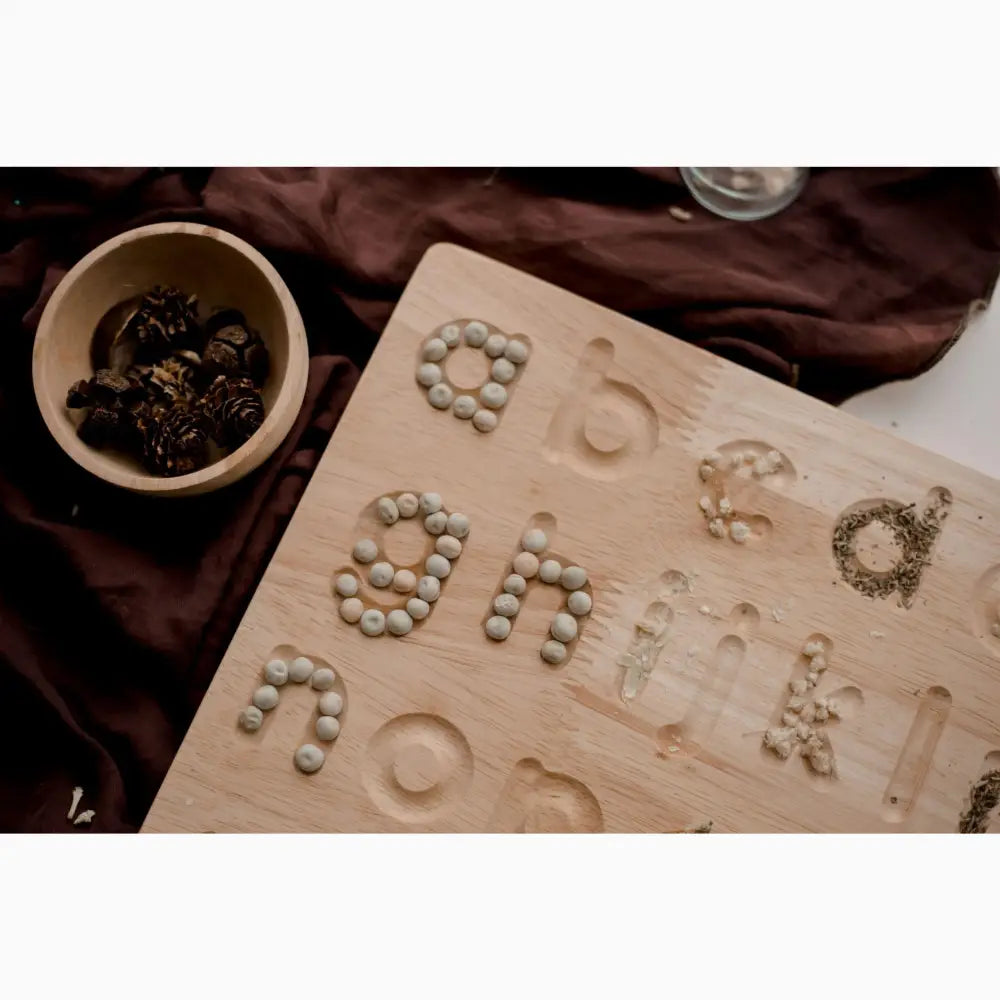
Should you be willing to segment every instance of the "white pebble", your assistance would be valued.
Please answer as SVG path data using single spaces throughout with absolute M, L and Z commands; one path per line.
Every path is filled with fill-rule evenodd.
M 479 396 L 480 401 L 484 407 L 493 410 L 500 409 L 506 404 L 508 396 L 507 390 L 500 383 L 491 381 L 485 384 L 480 391 Z
M 447 409 L 452 403 L 454 394 L 450 387 L 442 382 L 431 387 L 428 391 L 428 400 L 433 407 L 442 410 Z
M 509 340 L 505 348 L 504 353 L 505 358 L 517 365 L 523 364 L 527 360 L 529 352 L 527 345 L 520 341 L 514 340 Z
M 491 374 L 493 381 L 503 385 L 510 383 L 516 377 L 517 369 L 513 363 L 505 358 L 497 358 L 493 363 L 491 367 Z
M 812 670 L 807 673 L 806 678 L 807 683 L 811 686 L 815 686 L 817 684 L 819 675 L 817 671 Z
M 444 579 L 451 573 L 451 564 L 446 558 L 438 553 L 429 555 L 425 562 L 425 568 L 428 574 L 439 579 Z
M 734 542 L 742 544 L 748 539 L 751 533 L 751 529 L 745 522 L 739 521 L 733 521 L 730 526 L 730 536 Z
M 414 573 L 407 569 L 400 569 L 394 575 L 392 581 L 393 590 L 399 593 L 410 593 L 414 591 L 417 583 L 417 579 Z
M 793 695 L 801 696 L 805 694 L 808 689 L 808 685 L 804 680 L 799 679 L 789 682 L 789 688 Z
M 513 573 L 507 576 L 503 584 L 503 590 L 508 593 L 517 596 L 523 595 L 526 589 L 526 581 L 524 577 L 516 573 Z
M 261 728 L 263 721 L 263 714 L 261 710 L 253 704 L 243 709 L 239 717 L 239 724 L 246 732 L 255 732 Z
M 460 419 L 467 420 L 472 418 L 478 409 L 478 404 L 475 398 L 469 395 L 462 394 L 456 397 L 452 405 L 452 411 L 454 415 Z
M 268 684 L 276 686 L 282 686 L 288 681 L 288 665 L 284 660 L 278 659 L 273 659 L 266 664 L 264 671 L 264 677 Z
M 421 513 L 427 515 L 432 514 L 441 510 L 443 506 L 443 502 L 440 494 L 432 492 L 426 492 L 420 495 L 418 503 Z
M 325 754 L 321 749 L 312 744 L 304 744 L 295 751 L 294 758 L 294 762 L 297 768 L 304 773 L 313 773 L 319 770 L 322 766 L 325 760 Z
M 352 574 L 342 574 L 338 576 L 335 587 L 337 594 L 343 597 L 352 597 L 356 595 L 358 591 L 358 582 L 356 577 Z
M 336 739 L 340 732 L 340 724 L 337 719 L 327 715 L 323 715 L 316 720 L 315 729 L 317 736 L 320 740 L 329 741 Z
M 504 593 L 498 594 L 493 603 L 493 610 L 499 615 L 506 617 L 514 617 L 519 611 L 520 603 L 517 597 L 510 593 Z
M 420 365 L 417 372 L 417 380 L 424 387 L 429 388 L 442 382 L 443 374 L 441 367 L 433 362 L 427 362 Z
M 572 615 L 560 612 L 556 614 L 552 622 L 550 629 L 553 638 L 561 642 L 565 643 L 570 641 L 576 637 L 578 630 L 577 620 Z
M 435 337 L 427 341 L 424 346 L 422 352 L 423 360 L 429 362 L 437 362 L 443 359 L 448 352 L 448 346 L 444 340 L 439 337 Z
M 824 647 L 822 643 L 816 640 L 810 640 L 803 646 L 803 654 L 807 657 L 812 658 L 823 653 L 824 651 Z
M 422 600 L 429 603 L 434 603 L 440 595 L 440 580 L 431 575 L 420 577 L 417 589 L 417 596 Z
M 450 350 L 459 344 L 460 338 L 460 331 L 458 326 L 454 324 L 449 324 L 439 332 L 438 336 L 446 345 Z
M 527 530 L 521 540 L 522 549 L 527 552 L 536 554 L 544 551 L 548 544 L 548 540 L 545 532 L 537 528 Z
M 269 711 L 276 707 L 279 701 L 279 693 L 273 685 L 267 684 L 259 687 L 254 693 L 252 699 L 253 705 L 262 711 Z
M 567 600 L 567 605 L 571 613 L 578 616 L 581 616 L 589 613 L 592 607 L 592 599 L 585 591 L 579 590 L 570 594 Z
M 362 602 L 358 597 L 348 598 L 341 602 L 339 610 L 340 614 L 344 621 L 353 624 L 359 621 L 364 611 L 364 606 Z
M 390 525 L 394 524 L 398 521 L 400 514 L 396 503 L 391 497 L 383 497 L 378 500 L 376 512 L 378 518 L 383 524 Z
M 471 321 L 464 327 L 464 337 L 465 343 L 471 347 L 477 348 L 482 347 L 489 335 L 489 331 L 485 324 L 479 321 Z
M 394 576 L 394 568 L 389 562 L 378 562 L 373 565 L 369 572 L 369 581 L 371 585 L 377 588 L 384 588 L 389 586 L 393 582 Z
M 410 615 L 405 610 L 399 609 L 395 609 L 390 611 L 386 618 L 386 627 L 388 632 L 394 635 L 400 636 L 408 634 L 411 630 L 413 626 L 413 621 Z
M 722 516 L 730 516 L 733 512 L 733 507 L 732 503 L 728 497 L 722 497 L 719 502 L 718 511 Z
M 566 653 L 566 648 L 563 643 L 553 639 L 544 642 L 540 651 L 542 659 L 551 664 L 559 664 L 565 659 Z
M 318 707 L 321 714 L 325 716 L 339 716 L 343 708 L 343 697 L 336 691 L 328 690 L 322 694 L 318 700 Z
M 327 691 L 332 687 L 336 680 L 336 674 L 332 669 L 324 667 L 315 670 L 311 678 L 311 686 L 318 691 Z
M 557 560 L 549 559 L 542 562 L 539 568 L 539 577 L 544 583 L 551 584 L 557 583 L 560 580 L 562 572 L 562 566 Z
M 705 515 L 712 517 L 715 515 L 715 507 L 711 500 L 707 495 L 703 495 L 699 500 L 699 506 Z
M 424 524 L 425 530 L 432 535 L 440 535 L 444 533 L 447 527 L 448 517 L 443 511 L 437 511 L 425 517 Z
M 827 663 L 825 657 L 821 653 L 811 659 L 811 669 L 816 672 L 821 672 L 827 669 Z
M 428 602 L 418 597 L 414 597 L 407 600 L 406 610 L 412 619 L 417 620 L 423 620 L 430 614 L 430 606 Z
M 539 570 L 539 561 L 536 555 L 530 552 L 522 551 L 512 560 L 512 567 L 515 573 L 523 577 L 527 580 L 536 576 Z
M 703 482 L 711 478 L 715 471 L 714 467 L 706 463 L 701 465 L 699 468 L 699 475 Z
M 481 409 L 476 411 L 472 421 L 474 428 L 483 433 L 489 433 L 496 429 L 498 422 L 497 415 L 489 410 Z
M 456 512 L 449 515 L 447 521 L 447 530 L 449 534 L 459 539 L 466 537 L 470 529 L 470 521 L 468 517 L 461 513 Z
M 360 627 L 363 634 L 370 636 L 377 636 L 382 634 L 385 629 L 385 616 L 379 609 L 368 609 L 362 615 L 360 621 Z
M 489 618 L 485 625 L 485 632 L 489 638 L 499 641 L 505 640 L 510 634 L 512 626 L 510 620 L 502 616 L 498 615 Z
M 314 671 L 314 664 L 308 657 L 301 656 L 294 659 L 289 666 L 289 678 L 296 683 L 302 683 L 308 680 Z
M 418 511 L 419 507 L 419 503 L 415 494 L 411 493 L 402 493 L 396 499 L 396 503 L 399 516 L 405 519 L 412 518 Z
M 714 537 L 721 538 L 725 536 L 726 532 L 726 527 L 724 521 L 720 518 L 712 518 L 708 524 L 708 530 Z
M 568 566 L 562 572 L 560 580 L 563 587 L 568 590 L 578 590 L 586 585 L 588 578 L 586 571 L 582 567 L 576 566 Z
M 353 550 L 354 559 L 363 564 L 371 563 L 378 556 L 378 548 L 375 542 L 370 539 L 362 539 L 357 542 Z
M 461 541 L 452 535 L 442 535 L 436 539 L 435 545 L 436 551 L 450 560 L 457 559 L 461 554 L 463 546 Z
M 496 359 L 500 358 L 504 353 L 507 343 L 507 338 L 501 334 L 491 334 L 486 340 L 483 348 L 488 357 Z

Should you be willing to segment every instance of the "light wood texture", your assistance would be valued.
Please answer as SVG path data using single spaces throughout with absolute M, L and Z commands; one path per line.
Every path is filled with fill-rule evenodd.
M 436 246 L 425 256 L 394 314 L 244 619 L 146 821 L 147 831 L 455 831 L 538 830 L 677 831 L 711 820 L 715 831 L 953 831 L 989 754 L 1000 748 L 1000 641 L 989 633 L 1000 592 L 1000 484 L 901 442 L 807 397 L 537 280 L 452 246 Z M 367 638 L 340 619 L 330 585 L 360 536 L 379 537 L 370 507 L 380 494 L 433 490 L 472 519 L 472 532 L 432 616 L 405 638 Z M 841 511 L 877 497 L 919 503 L 936 486 L 952 491 L 954 501 L 912 606 L 865 597 L 842 581 L 832 556 L 831 537 Z M 420 343 L 444 323 L 476 318 L 530 341 L 532 354 L 495 432 L 489 436 L 428 405 L 413 376 Z M 537 652 L 559 598 L 553 588 L 533 588 L 509 640 L 498 645 L 484 637 L 482 624 L 527 524 L 539 519 L 557 523 L 551 550 L 589 570 L 595 607 L 570 658 L 557 669 L 542 663 Z M 296 745 L 313 740 L 314 694 L 283 688 L 282 705 L 255 736 L 235 724 L 274 651 L 318 656 L 339 672 L 347 696 L 342 732 L 318 774 L 301 776 L 291 762 Z M 762 748 L 762 733 L 779 719 L 805 641 L 820 635 L 831 645 L 818 695 L 841 692 L 845 718 L 823 726 L 836 757 L 836 778 L 817 776 L 797 754 L 783 762 Z M 699 507 L 701 455 L 733 442 L 762 442 L 788 457 L 782 474 L 757 480 L 731 478 L 727 492 L 758 529 L 745 545 L 711 537 Z M 616 660 L 630 648 L 635 625 L 660 600 L 674 621 L 645 690 L 627 706 L 619 696 L 623 672 Z M 385 533 L 390 556 L 414 558 L 423 544 L 411 523 Z M 455 380 L 469 359 L 454 357 L 447 372 Z M 676 587 L 682 573 L 694 581 L 691 594 Z
M 308 347 L 302 321 L 292 297 L 279 275 L 260 253 L 239 238 L 210 226 L 181 222 L 156 224 L 130 230 L 98 246 L 74 266 L 53 292 L 40 321 L 33 348 L 33 379 L 37 402 L 46 424 L 64 451 L 78 464 L 100 478 L 135 492 L 174 496 L 207 492 L 233 483 L 258 467 L 270 456 L 290 430 L 304 398 L 308 371 Z M 262 391 L 267 416 L 260 430 L 240 448 L 197 472 L 174 478 L 155 477 L 126 456 L 91 448 L 79 439 L 75 430 L 84 413 L 65 408 L 67 392 L 73 381 L 93 375 L 90 354 L 92 336 L 99 321 L 111 307 L 158 284 L 177 286 L 209 305 L 239 308 L 260 332 L 270 353 L 270 372 Z

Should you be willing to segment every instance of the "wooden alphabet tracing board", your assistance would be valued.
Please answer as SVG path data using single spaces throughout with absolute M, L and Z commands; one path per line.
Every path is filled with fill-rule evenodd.
M 896 439 L 833 408 L 534 278 L 452 245 L 429 250 L 404 293 L 259 587 L 151 810 L 144 831 L 683 832 L 949 832 L 969 823 L 988 831 L 993 812 L 971 787 L 1000 764 L 1000 483 Z M 341 616 L 337 576 L 354 574 L 364 608 L 401 609 L 413 595 L 369 585 L 370 566 L 351 558 L 358 539 L 373 539 L 381 560 L 420 576 L 437 543 L 420 514 L 389 525 L 378 520 L 377 501 L 409 494 L 440 493 L 445 514 L 463 513 L 471 526 L 429 612 L 407 635 L 368 635 Z M 238 725 L 270 659 L 302 656 L 334 669 L 344 705 L 335 742 L 316 739 L 317 691 L 289 681 L 255 733 Z M 528 530 L 541 528 L 547 545 L 537 559 L 585 569 L 584 614 L 567 615 L 568 589 L 530 577 L 506 640 L 488 638 L 484 629 Z M 464 333 L 473 321 L 494 338 L 475 348 L 461 342 L 437 362 L 445 388 L 431 390 L 417 379 L 429 340 Z M 552 663 L 539 655 L 560 610 L 575 628 Z M 477 401 L 491 370 L 504 380 L 507 404 L 493 410 Z M 316 773 L 301 773 L 292 758 L 303 743 L 317 744 L 327 757 Z M 492 431 L 456 415 L 465 395 L 498 418 Z M 503 338 L 521 344 L 515 365 L 494 367 Z

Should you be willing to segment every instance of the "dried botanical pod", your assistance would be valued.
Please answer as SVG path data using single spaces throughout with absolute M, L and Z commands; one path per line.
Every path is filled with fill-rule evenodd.
M 180 405 L 171 407 L 149 412 L 147 417 L 141 422 L 144 432 L 144 447 L 143 458 L 148 468 L 156 474 L 173 477 L 187 474 L 206 466 L 208 459 L 208 435 L 204 415 Z
M 122 336 L 135 339 L 138 346 L 139 356 L 148 360 L 161 358 L 172 350 L 200 345 L 202 336 L 197 317 L 197 295 L 188 295 L 176 288 L 157 286 L 143 295 L 138 310 L 126 326 Z
M 67 407 L 71 409 L 89 409 L 88 415 L 78 428 L 78 434 L 86 443 L 96 447 L 112 444 L 128 448 L 139 444 L 138 422 L 143 414 L 145 390 L 136 379 L 101 368 L 91 379 L 78 381 L 71 386 L 67 394 Z
M 212 436 L 223 447 L 237 448 L 247 441 L 261 426 L 265 417 L 263 402 L 257 389 L 249 378 L 219 375 L 201 399 L 201 406 L 213 428 Z
M 197 357 L 193 352 L 178 352 L 177 356 L 172 356 L 150 365 L 133 365 L 126 373 L 138 381 L 145 389 L 151 402 L 155 404 L 172 405 L 177 402 L 189 404 L 195 402 L 198 396 L 196 381 L 196 369 L 187 361 L 186 356 L 192 354 Z
M 261 386 L 267 377 L 269 362 L 268 352 L 259 334 L 248 325 L 242 312 L 236 309 L 225 309 L 216 313 L 206 322 L 205 333 L 208 339 L 202 359 L 206 373 L 210 375 L 248 375 L 255 385 Z

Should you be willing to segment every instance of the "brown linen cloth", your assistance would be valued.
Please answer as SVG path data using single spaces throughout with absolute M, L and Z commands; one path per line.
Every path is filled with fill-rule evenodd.
M 887 379 L 911 376 L 933 363 L 960 329 L 971 303 L 988 295 L 1000 264 L 1000 194 L 991 170 L 822 170 L 814 173 L 801 199 L 778 217 L 749 225 L 717 219 L 691 202 L 673 169 L 644 170 L 130 169 L 0 170 L 0 328 L 5 352 L 0 368 L 0 707 L 0 831 L 75 831 L 65 817 L 74 784 L 86 789 L 81 809 L 96 809 L 93 831 L 132 831 L 140 825 L 201 698 L 402 289 L 427 246 L 444 240 L 470 247 L 817 395 L 836 401 Z M 132 226 L 170 219 L 204 220 L 249 240 L 275 264 L 296 297 L 309 333 L 311 360 L 307 397 L 295 427 L 269 463 L 241 483 L 208 497 L 156 502 L 106 487 L 72 465 L 49 437 L 34 404 L 30 370 L 32 338 L 44 303 L 67 268 L 101 241 Z M 683 223 L 668 214 L 671 204 L 690 208 L 695 218 Z

